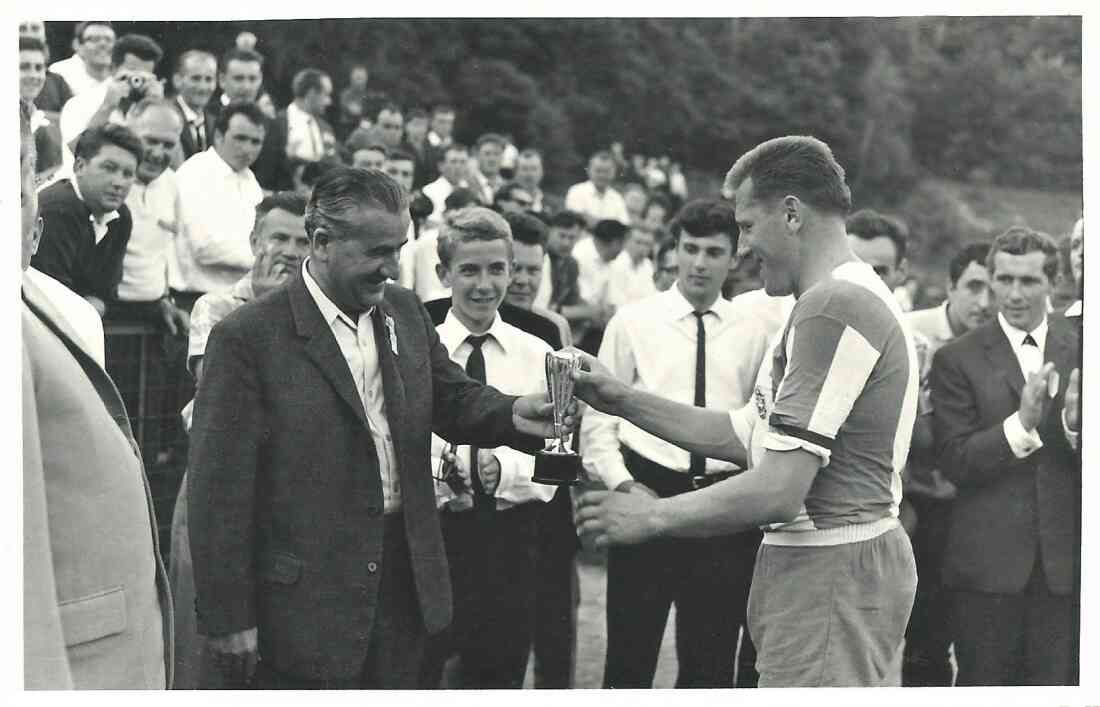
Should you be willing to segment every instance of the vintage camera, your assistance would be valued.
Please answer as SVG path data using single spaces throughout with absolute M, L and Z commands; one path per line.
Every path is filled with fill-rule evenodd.
M 130 90 L 128 98 L 131 103 L 135 103 L 139 102 L 145 97 L 148 87 L 148 81 L 147 77 L 141 74 L 132 74 L 125 77 L 130 87 Z

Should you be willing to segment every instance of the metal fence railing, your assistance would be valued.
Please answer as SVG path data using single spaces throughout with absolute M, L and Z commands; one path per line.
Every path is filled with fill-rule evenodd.
M 187 461 L 187 438 L 183 431 L 179 412 L 193 394 L 193 384 L 184 366 L 186 339 L 167 337 L 162 330 L 145 323 L 104 321 L 106 368 L 117 386 L 126 406 L 133 432 L 141 450 L 152 493 L 162 551 L 166 560 L 169 552 L 172 513 Z

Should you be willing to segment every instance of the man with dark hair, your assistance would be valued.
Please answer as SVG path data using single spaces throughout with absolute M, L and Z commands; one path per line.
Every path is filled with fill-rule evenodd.
M 514 182 L 506 182 L 498 188 L 494 194 L 492 206 L 495 211 L 503 214 L 528 212 L 533 202 L 532 198 L 525 188 Z
M 155 515 L 141 455 L 117 389 L 93 350 L 47 297 L 25 273 L 21 286 L 22 502 L 21 506 L 23 685 L 26 690 L 99 689 L 164 689 L 171 684 L 171 597 L 158 547 Z M 34 184 L 34 145 L 29 123 L 29 106 L 20 105 L 21 269 L 27 272 L 42 226 Z M 100 146 L 96 154 L 110 154 L 114 144 Z M 110 127 L 107 135 L 124 128 Z
M 466 178 L 468 158 L 468 149 L 463 145 L 451 142 L 447 147 L 438 149 L 438 153 L 441 157 L 438 162 L 439 177 L 423 187 L 422 193 L 431 199 L 435 208 L 432 214 L 429 218 L 429 222 L 440 223 L 445 207 L 445 201 L 454 189 L 468 187 Z
M 471 380 L 451 359 L 413 293 L 385 284 L 398 275 L 397 255 L 407 236 L 409 217 L 407 195 L 391 178 L 379 172 L 340 167 L 327 172 L 315 187 L 305 214 L 311 253 L 298 277 L 268 296 L 242 306 L 213 329 L 206 349 L 203 377 L 194 405 L 188 511 L 197 598 L 198 631 L 207 637 L 216 662 L 237 685 L 252 681 L 257 688 L 415 688 L 425 636 L 444 629 L 451 621 L 451 589 L 430 470 L 430 436 L 433 429 L 450 442 L 492 448 L 505 444 L 528 450 L 541 448 L 553 428 L 545 392 L 516 399 Z
M 173 78 L 173 87 L 176 93 L 175 104 L 183 123 L 179 141 L 185 160 L 198 152 L 205 151 L 211 143 L 214 119 L 207 109 L 216 87 L 217 65 L 216 57 L 207 51 L 193 49 L 183 52 L 178 58 Z
M 759 316 L 756 298 L 721 299 L 721 288 L 737 250 L 738 234 L 732 204 L 718 200 L 700 200 L 687 204 L 672 224 L 681 276 L 672 288 L 620 308 L 609 322 L 598 356 L 612 373 L 630 387 L 661 392 L 677 402 L 727 411 L 746 405 L 775 328 Z M 669 605 L 676 604 L 676 639 L 680 666 L 676 687 L 733 687 L 739 631 L 744 625 L 750 575 L 761 533 L 752 527 L 742 532 L 703 539 L 662 539 L 632 547 L 614 547 L 609 550 L 607 582 L 607 651 L 604 688 L 651 688 Z M 610 489 L 657 498 L 688 494 L 739 473 L 744 467 L 680 450 L 612 415 L 590 409 L 585 415 L 580 432 L 587 470 Z M 751 686 L 752 643 L 744 642 L 741 686 Z
M 427 137 L 429 144 L 437 150 L 445 149 L 451 144 L 455 119 L 455 111 L 452 106 L 445 104 L 438 104 L 432 109 L 430 130 Z
M 403 144 L 404 124 L 401 108 L 393 103 L 387 103 L 379 109 L 375 124 L 371 129 L 374 140 L 386 146 L 390 150 L 396 150 L 401 148 Z
M 555 213 L 563 209 L 561 199 L 544 194 L 541 185 L 544 175 L 544 168 L 542 154 L 537 150 L 528 148 L 518 152 L 515 176 L 515 182 L 526 189 L 533 199 L 533 203 L 530 210 L 540 214 L 548 212 Z
M 570 324 L 573 338 L 579 341 L 590 322 L 599 315 L 598 310 L 582 298 L 579 282 L 579 265 L 571 253 L 584 228 L 584 219 L 579 215 L 567 210 L 556 212 L 550 219 L 546 247 L 550 262 L 551 288 L 548 308 L 562 315 Z
M 111 21 L 91 20 L 76 23 L 72 43 L 74 54 L 68 58 L 57 61 L 50 65 L 49 70 L 64 79 L 73 96 L 100 86 L 110 79 L 112 71 L 112 49 L 117 39 Z
M 732 413 L 677 403 L 640 390 L 609 374 L 599 360 L 584 356 L 589 371 L 575 375 L 576 394 L 599 411 L 622 417 L 639 429 L 701 457 L 724 459 L 752 470 L 695 492 L 656 500 L 643 492 L 588 492 L 581 498 L 577 517 L 580 530 L 599 546 L 638 543 L 658 538 L 712 537 L 764 526 L 764 538 L 757 555 L 748 608 L 749 631 L 756 647 L 760 686 L 877 685 L 886 681 L 899 655 L 917 581 L 910 543 L 897 518 L 902 472 L 915 419 L 918 388 L 917 357 L 899 306 L 880 278 L 851 252 L 844 225 L 852 200 L 843 172 L 828 146 L 813 137 L 789 136 L 766 141 L 740 157 L 726 176 L 726 192 L 733 195 L 742 253 L 757 253 L 762 259 L 766 294 L 777 297 L 793 294 L 797 299 L 747 405 Z
M 934 356 L 930 379 L 932 414 L 941 471 L 959 488 L 953 504 L 942 572 L 942 584 L 950 590 L 958 685 L 1064 685 L 1076 683 L 1081 537 L 1080 459 L 1075 455 L 1080 420 L 1067 420 L 1066 390 L 1080 365 L 1079 340 L 1073 327 L 1061 317 L 1047 317 L 1047 301 L 1058 270 L 1058 250 L 1050 236 L 1022 227 L 1011 227 L 994 240 L 986 263 L 998 311 L 996 319 L 943 346 Z
M 349 142 L 348 149 L 352 157 L 352 166 L 359 168 L 383 170 L 388 158 L 388 152 L 384 145 L 368 142 L 364 135 L 362 141 L 356 140 Z
M 941 306 L 909 313 L 907 318 L 916 339 L 921 336 L 926 344 L 921 371 L 921 403 L 904 480 L 904 505 L 915 512 L 916 527 L 911 536 L 919 579 L 911 618 L 907 631 L 902 677 L 904 686 L 950 686 L 954 681 L 948 653 L 954 632 L 950 615 L 950 594 L 943 589 L 941 577 L 944 551 L 951 518 L 951 503 L 957 488 L 945 477 L 929 428 L 932 410 L 929 402 L 928 377 L 934 355 L 945 344 L 988 322 L 991 299 L 987 261 L 990 248 L 989 243 L 973 243 L 963 247 L 948 264 L 947 299 Z
M 436 166 L 433 151 L 427 140 L 427 136 L 429 121 L 427 112 L 420 108 L 411 108 L 405 118 L 403 147 L 416 157 L 416 177 L 414 181 L 414 189 L 419 189 L 436 178 Z
M 61 75 L 45 68 L 48 62 L 50 53 L 48 48 L 44 21 L 38 20 L 24 20 L 19 22 L 19 35 L 21 40 L 26 39 L 37 41 L 41 46 L 44 78 L 42 87 L 34 98 L 34 105 L 45 113 L 47 118 L 56 125 L 62 107 L 73 95 L 72 89 Z M 37 167 L 40 173 L 48 169 L 39 163 Z M 58 152 L 57 159 L 60 164 L 60 156 Z M 59 131 L 57 141 L 60 145 Z
M 266 119 L 254 103 L 230 104 L 219 114 L 215 127 L 213 149 L 191 156 L 176 173 L 180 200 L 180 228 L 175 247 L 176 267 L 171 270 L 172 288 L 177 304 L 189 312 L 196 299 L 204 293 L 231 288 L 250 268 L 254 259 L 248 238 L 254 227 L 256 205 L 263 199 L 263 192 L 250 167 L 255 162 L 264 142 Z
M 658 292 L 667 291 L 677 280 L 679 272 L 677 253 L 677 244 L 673 241 L 668 241 L 659 247 L 655 260 L 654 284 Z
M 339 98 L 340 117 L 339 121 L 343 136 L 347 135 L 360 126 L 361 121 L 369 120 L 367 113 L 367 89 L 369 78 L 369 72 L 366 65 L 357 63 L 351 66 L 348 76 L 350 82 L 341 92 Z
M 616 175 L 616 167 L 612 155 L 606 151 L 599 151 L 591 156 L 587 170 L 588 181 L 571 186 L 566 195 L 565 208 L 581 214 L 586 220 L 588 229 L 592 230 L 599 221 L 611 219 L 628 226 L 630 221 L 623 198 L 611 185 Z
M 895 294 L 904 311 L 910 311 L 912 302 L 906 296 L 900 294 L 908 277 L 908 261 L 906 255 L 907 231 L 905 224 L 897 219 L 869 209 L 863 209 L 852 214 L 846 221 L 846 227 L 852 249 L 859 258 L 870 265 Z
M 409 193 L 412 193 L 415 176 L 416 165 L 414 156 L 400 149 L 395 149 L 388 152 L 383 170 Z
M 208 106 L 214 113 L 218 113 L 232 102 L 257 102 L 262 89 L 264 57 L 256 51 L 233 48 L 226 52 L 221 59 L 221 70 L 218 81 L 221 92 L 219 99 Z
M 293 102 L 278 113 L 266 128 L 268 134 L 255 167 L 256 179 L 265 190 L 293 190 L 292 175 L 288 167 L 288 160 L 295 159 L 310 162 L 336 157 L 336 140 L 334 131 L 323 116 L 332 101 L 332 81 L 326 73 L 316 68 L 306 68 L 297 72 L 292 82 Z
M 264 198 L 256 208 L 255 225 L 249 242 L 255 257 L 251 269 L 230 289 L 206 294 L 197 300 L 193 309 L 185 365 L 196 381 L 201 383 L 206 346 L 213 327 L 242 305 L 282 285 L 299 274 L 301 263 L 310 251 L 304 227 L 304 214 L 307 198 L 293 192 L 279 192 Z M 170 561 L 168 571 L 175 601 L 175 653 L 174 688 L 179 689 L 215 689 L 226 686 L 204 649 L 204 641 L 197 633 L 195 609 L 195 590 L 187 518 L 187 476 L 181 482 L 172 517 Z M 185 426 L 190 428 L 193 411 L 193 400 L 183 410 Z
M 123 260 L 132 227 L 131 215 L 125 201 L 135 178 L 144 151 L 140 138 L 124 126 L 109 124 L 85 131 L 77 142 L 73 178 L 61 180 L 43 190 L 40 197 L 40 212 L 45 224 L 40 245 L 32 263 L 36 269 L 53 277 L 90 302 L 102 317 L 106 309 L 106 303 L 116 298 L 118 285 L 122 276 Z
M 66 177 L 72 165 L 72 146 L 83 131 L 109 123 L 124 124 L 127 110 L 143 98 L 160 98 L 164 95 L 162 82 L 154 75 L 156 65 L 163 56 L 163 51 L 155 41 L 145 35 L 127 34 L 115 41 L 110 54 L 110 78 L 99 85 L 77 94 L 63 108 L 60 117 L 60 129 L 64 145 L 62 175 Z
M 471 188 L 476 192 L 484 205 L 491 206 L 497 189 L 504 184 L 504 179 L 500 173 L 501 159 L 506 142 L 501 135 L 494 133 L 487 133 L 480 136 L 475 144 L 474 155 L 468 174 Z
M 20 100 L 35 109 L 30 116 L 30 126 L 34 135 L 37 156 L 36 167 L 39 171 L 38 179 L 48 178 L 62 162 L 62 150 L 60 132 L 57 125 L 57 112 L 52 115 L 40 106 L 39 99 L 50 75 L 46 70 L 46 45 L 37 38 L 20 36 L 19 44 Z M 54 78 L 63 84 L 64 80 L 54 74 Z

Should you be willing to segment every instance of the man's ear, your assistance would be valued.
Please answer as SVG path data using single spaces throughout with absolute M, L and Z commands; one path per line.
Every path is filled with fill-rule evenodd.
M 442 263 L 435 264 L 435 271 L 440 281 L 444 286 L 449 288 L 452 287 L 449 268 L 445 267 Z
M 314 231 L 311 240 L 311 256 L 322 262 L 327 262 L 328 258 L 328 247 L 333 239 L 324 226 L 318 226 Z
M 784 218 L 788 231 L 792 234 L 796 234 L 802 227 L 804 220 L 804 206 L 797 196 L 788 195 L 782 199 L 782 206 L 784 213 Z
M 906 257 L 902 257 L 896 266 L 895 270 L 898 281 L 898 285 L 904 285 L 908 278 L 909 270 L 909 264 Z

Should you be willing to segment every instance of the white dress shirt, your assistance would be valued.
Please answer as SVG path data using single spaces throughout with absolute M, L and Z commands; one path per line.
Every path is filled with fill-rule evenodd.
M 482 345 L 487 384 L 508 395 L 524 395 L 546 391 L 545 355 L 552 350 L 545 342 L 506 323 L 497 314 L 486 333 L 489 337 Z M 553 498 L 557 487 L 533 482 L 534 456 L 506 447 L 499 447 L 492 450 L 500 465 L 500 480 L 494 493 L 497 509 L 502 510 L 523 503 L 535 501 L 547 502 Z M 436 329 L 442 343 L 450 353 L 451 361 L 464 368 L 473 348 L 465 339 L 472 334 L 451 310 Z M 449 445 L 442 438 L 432 434 L 432 469 L 438 469 L 443 450 Z M 455 496 L 447 484 L 436 481 L 437 506 L 441 507 Z M 470 458 L 470 446 L 461 444 L 455 451 L 456 456 L 468 462 Z
M 170 273 L 172 287 L 177 290 L 203 293 L 231 288 L 252 267 L 253 257 L 249 240 L 255 222 L 256 208 L 264 194 L 250 169 L 235 172 L 212 147 L 187 159 L 176 173 L 179 196 L 181 229 L 175 241 L 175 266 Z
M 287 156 L 311 162 L 319 161 L 324 157 L 325 151 L 324 138 L 320 127 L 315 117 L 299 108 L 295 103 L 291 103 L 286 109 L 287 125 Z
M 456 188 L 447 178 L 441 175 L 434 181 L 424 186 L 421 191 L 423 195 L 428 197 L 433 202 L 433 211 L 427 221 L 437 225 L 441 223 L 445 209 L 445 201 Z M 458 186 L 463 188 L 467 187 L 467 183 L 463 179 Z
M 636 263 L 624 249 L 612 263 L 608 274 L 607 295 L 607 302 L 617 307 L 644 299 L 657 292 L 653 279 L 654 271 L 652 261 L 648 258 L 643 258 L 641 262 Z
M 998 323 L 1007 338 L 1018 361 L 1026 384 L 1029 375 L 1039 370 L 1043 364 L 1048 325 L 1046 315 L 1039 325 L 1029 332 L 1017 329 L 1009 324 L 1003 314 L 997 313 Z M 1004 434 L 1012 451 L 1017 458 L 1025 458 L 1042 447 L 1043 443 L 1037 429 L 1026 431 L 1016 411 L 1003 422 Z M 1030 334 L 1038 346 L 1024 346 L 1023 341 Z
M 62 164 L 59 173 L 71 176 L 75 157 L 69 146 L 88 126 L 89 122 L 104 102 L 110 82 L 105 81 L 69 99 L 62 108 L 59 118 L 59 125 L 62 141 Z M 125 116 L 117 106 L 108 116 L 108 123 L 125 124 Z
M 169 263 L 174 261 L 174 241 L 179 229 L 179 200 L 175 172 L 169 168 L 147 185 L 135 180 L 126 199 L 133 221 L 132 233 L 124 255 L 122 277 L 118 287 L 118 298 L 123 301 L 142 302 L 157 300 L 168 292 L 168 275 Z
M 88 73 L 84 60 L 78 54 L 74 54 L 68 58 L 57 61 L 49 66 L 49 71 L 59 75 L 64 78 L 74 96 L 78 96 L 86 91 L 103 85 L 110 80 L 110 74 L 104 79 L 96 79 Z
M 590 216 L 598 220 L 616 220 L 629 226 L 630 220 L 623 197 L 613 188 L 609 187 L 601 194 L 590 180 L 570 187 L 566 195 L 565 204 L 566 209 Z
M 612 262 L 605 261 L 600 256 L 594 244 L 594 237 L 589 236 L 577 241 L 572 251 L 572 255 L 578 264 L 578 285 L 580 297 L 590 304 L 606 304 L 608 299 L 608 283 Z
M 357 321 L 353 321 L 326 296 L 309 271 L 307 258 L 301 270 L 304 284 L 333 333 L 351 373 L 364 408 L 377 454 L 384 496 L 384 512 L 389 513 L 399 510 L 401 506 L 401 495 L 397 462 L 389 424 L 385 410 L 385 398 L 381 371 L 371 318 L 374 307 L 360 314 Z
M 32 267 L 28 267 L 25 273 L 34 285 L 38 287 L 54 307 L 72 327 L 98 364 L 105 369 L 105 346 L 103 324 L 98 311 L 83 297 L 74 292 L 59 281 L 46 274 L 39 271 Z
M 694 402 L 697 323 L 693 307 L 683 296 L 678 283 L 666 291 L 623 307 L 609 320 L 598 357 L 615 375 L 637 389 L 690 405 Z M 706 333 L 706 407 L 726 411 L 740 408 L 749 400 L 756 376 L 773 334 L 773 317 L 761 318 L 758 313 L 759 299 L 745 294 L 728 301 L 718 297 L 703 320 Z M 620 444 L 656 463 L 686 474 L 691 466 L 689 452 L 646 432 L 627 421 L 589 408 L 585 412 L 580 429 L 585 468 L 612 490 L 632 477 L 623 460 Z M 736 465 L 724 460 L 706 459 L 708 474 L 736 469 Z

